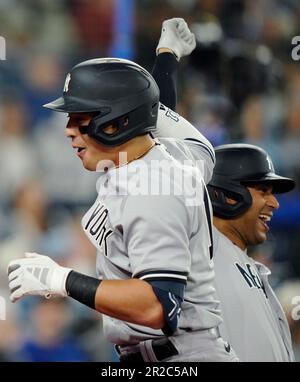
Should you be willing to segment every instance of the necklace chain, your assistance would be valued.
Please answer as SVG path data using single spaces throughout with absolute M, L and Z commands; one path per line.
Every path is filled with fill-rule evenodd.
M 115 167 L 119 167 L 118 168 L 126 165 L 134 161 L 135 160 L 139 159 L 145 155 L 156 145 L 158 145 L 158 143 L 154 141 L 146 150 L 137 156 L 128 161 L 124 163 L 121 163 L 117 166 Z
M 139 155 L 135 157 L 131 160 L 126 163 L 130 163 L 132 161 L 139 159 L 148 153 L 156 144 L 154 141 L 144 152 Z

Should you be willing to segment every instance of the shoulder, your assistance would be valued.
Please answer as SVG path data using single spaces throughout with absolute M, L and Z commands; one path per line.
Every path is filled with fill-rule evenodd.
M 214 164 L 215 162 L 215 155 L 214 150 L 210 142 L 185 118 L 174 111 L 168 108 L 164 105 L 160 103 L 157 125 L 161 129 L 167 126 L 171 137 L 175 136 L 179 137 L 178 131 L 182 131 L 181 138 L 180 142 L 182 142 L 189 147 L 198 149 L 199 155 L 201 157 L 201 150 L 208 154 Z M 172 129 L 174 129 L 174 134 L 172 134 Z
M 221 251 L 225 249 L 225 248 L 230 250 L 234 248 L 234 244 L 222 233 L 214 226 L 213 227 L 213 231 L 214 249 L 216 251 Z
M 174 123 L 178 123 L 182 117 L 177 113 L 163 104 L 161 103 L 159 103 L 158 116 L 158 123 L 164 124 L 162 123 L 164 123 L 173 121 Z

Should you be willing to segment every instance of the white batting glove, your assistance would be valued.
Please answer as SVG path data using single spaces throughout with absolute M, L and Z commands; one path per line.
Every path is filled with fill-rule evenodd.
M 49 298 L 53 295 L 61 296 L 65 297 L 67 294 L 65 287 L 67 276 L 73 270 L 60 266 L 50 258 L 47 256 L 40 255 L 36 253 L 25 253 L 25 258 L 9 262 L 8 271 L 9 286 L 11 294 L 10 298 L 12 302 L 15 302 L 24 296 L 29 295 L 39 295 Z
M 160 39 L 157 46 L 156 51 L 157 56 L 160 48 L 167 48 L 173 51 L 176 56 L 177 60 L 179 61 L 181 57 L 189 55 L 196 47 L 196 43 L 195 36 L 189 29 L 187 24 L 184 19 L 180 18 L 174 18 L 163 21 L 162 28 Z

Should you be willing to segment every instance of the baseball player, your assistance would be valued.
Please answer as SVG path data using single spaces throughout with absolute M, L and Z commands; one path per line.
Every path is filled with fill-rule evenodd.
M 269 228 L 268 224 L 279 205 L 275 194 L 288 192 L 294 188 L 295 184 L 292 179 L 281 177 L 275 173 L 271 159 L 265 151 L 256 146 L 244 144 L 229 144 L 215 148 L 216 162 L 212 178 L 208 186 L 209 194 L 212 202 L 214 218 L 213 237 L 213 248 L 215 268 L 215 281 L 224 321 L 220 326 L 222 336 L 232 344 L 240 361 L 294 361 L 289 328 L 284 312 L 268 281 L 270 270 L 264 265 L 254 261 L 247 255 L 247 247 L 263 243 L 267 238 Z M 170 54 L 174 46 L 176 59 L 178 59 L 178 46 L 185 43 L 177 29 L 179 25 L 184 25 L 184 19 L 171 19 L 163 22 L 163 30 L 158 48 L 163 45 L 164 51 L 158 50 L 158 54 L 167 52 L 168 57 L 160 68 L 161 58 L 156 63 L 154 74 L 161 72 L 156 78 L 159 86 L 164 88 L 163 94 L 174 92 L 174 79 L 177 63 L 175 57 Z M 164 99 L 166 103 L 176 98 L 176 94 L 170 94 Z M 172 71 L 172 76 L 163 75 Z
M 69 296 L 104 315 L 104 331 L 108 339 L 117 346 L 121 361 L 197 361 L 236 361 L 237 357 L 228 344 L 220 337 L 218 326 L 222 321 L 213 283 L 214 274 L 212 261 L 211 210 L 205 185 L 210 179 L 214 163 L 214 153 L 212 147 L 204 137 L 180 117 L 159 108 L 159 90 L 151 75 L 136 63 L 127 60 L 112 58 L 88 60 L 75 66 L 66 77 L 63 96 L 45 106 L 56 111 L 68 113 L 69 119 L 66 129 L 66 134 L 86 170 L 101 172 L 97 185 L 99 194 L 95 202 L 82 219 L 82 228 L 97 250 L 97 271 L 99 278 L 94 278 L 61 266 L 48 257 L 28 252 L 24 258 L 10 262 L 8 269 L 9 285 L 13 303 L 26 295 L 59 296 Z M 154 140 L 151 134 L 171 136 L 167 129 L 173 130 L 176 124 L 176 139 L 164 140 L 168 147 L 159 140 Z M 167 185 L 177 192 L 151 192 L 160 185 Z M 184 187 L 178 188 L 179 181 L 174 174 L 184 175 Z M 160 127 L 156 127 L 158 112 L 166 122 Z M 181 165 L 182 159 L 190 159 L 193 164 Z M 147 185 L 151 185 L 151 191 L 142 192 Z M 177 161 L 169 151 L 176 152 Z M 196 164 L 195 151 L 200 159 Z

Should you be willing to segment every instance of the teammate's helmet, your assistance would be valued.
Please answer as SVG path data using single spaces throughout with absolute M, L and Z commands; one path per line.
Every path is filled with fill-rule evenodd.
M 78 64 L 67 75 L 63 91 L 63 96 L 43 106 L 52 110 L 69 113 L 96 113 L 86 130 L 87 134 L 104 145 L 117 146 L 139 135 L 143 135 L 155 129 L 157 120 L 159 97 L 159 89 L 154 79 L 144 68 L 129 60 L 113 58 L 102 58 L 89 60 Z M 113 133 L 106 133 L 104 128 L 112 124 L 114 125 Z
M 266 183 L 273 185 L 273 193 L 278 194 L 287 192 L 291 190 L 295 187 L 295 182 L 291 179 L 279 176 L 275 173 L 273 164 L 267 153 L 262 149 L 256 146 L 247 144 L 227 144 L 215 148 L 216 162 L 212 178 L 208 186 L 208 189 L 213 207 L 214 215 L 224 219 L 228 219 L 236 217 L 244 213 L 252 205 L 252 198 L 247 186 Z M 234 205 L 230 205 L 226 203 L 225 196 L 232 198 L 238 202 Z

